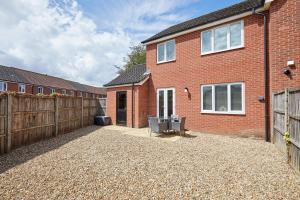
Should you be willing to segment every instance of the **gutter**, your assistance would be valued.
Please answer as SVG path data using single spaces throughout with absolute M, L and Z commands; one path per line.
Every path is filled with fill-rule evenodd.
M 270 115 L 269 108 L 269 75 L 268 56 L 268 43 L 267 36 L 268 38 L 267 19 L 267 15 L 264 13 L 257 12 L 254 8 L 252 13 L 261 16 L 263 16 L 264 22 L 264 98 L 265 104 L 264 108 L 265 112 L 264 116 L 265 120 L 265 140 L 266 142 L 270 142 L 270 132 L 269 119 Z

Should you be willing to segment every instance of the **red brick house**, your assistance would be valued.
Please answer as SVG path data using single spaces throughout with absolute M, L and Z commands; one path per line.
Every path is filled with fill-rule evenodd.
M 31 94 L 36 94 L 41 93 L 39 94 L 49 95 L 53 93 L 58 93 L 73 96 L 81 96 L 89 98 L 99 98 L 106 97 L 106 92 L 105 88 L 95 87 L 78 83 L 60 78 L 38 73 L 33 72 L 12 67 L 0 66 L 0 92 L 7 91 L 24 93 Z
M 172 114 L 186 117 L 186 129 L 212 133 L 265 136 L 268 141 L 270 137 L 271 115 L 271 93 L 288 87 L 295 87 L 300 86 L 300 2 L 296 0 L 248 0 L 223 9 L 170 27 L 142 42 L 146 47 L 146 64 L 136 66 L 105 85 L 107 89 L 108 115 L 111 116 L 114 124 L 122 124 L 132 127 L 142 127 L 147 126 L 147 116 L 152 115 L 166 118 Z

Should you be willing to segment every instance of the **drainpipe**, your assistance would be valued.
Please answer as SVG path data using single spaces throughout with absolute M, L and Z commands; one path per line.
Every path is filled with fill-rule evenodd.
M 264 13 L 260 13 L 255 11 L 257 10 L 253 9 L 253 14 L 263 16 L 264 22 L 264 87 L 265 105 L 265 140 L 266 142 L 270 142 L 270 138 L 269 119 L 270 115 L 269 114 L 269 96 L 268 98 L 269 92 L 269 79 L 268 60 L 268 43 L 267 36 L 268 38 L 267 19 L 267 15 Z
M 132 128 L 134 128 L 134 83 L 132 83 Z

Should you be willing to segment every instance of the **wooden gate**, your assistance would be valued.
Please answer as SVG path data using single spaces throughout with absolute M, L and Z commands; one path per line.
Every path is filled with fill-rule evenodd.
M 273 94 L 273 142 L 281 151 L 286 152 L 287 148 L 285 141 L 283 137 L 285 132 L 289 132 L 290 138 L 290 163 L 296 170 L 300 171 L 300 88 L 296 89 L 285 89 L 285 91 Z

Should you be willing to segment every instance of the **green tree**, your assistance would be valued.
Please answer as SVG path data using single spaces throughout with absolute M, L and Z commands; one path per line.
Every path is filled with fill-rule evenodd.
M 140 44 L 138 44 L 130 47 L 130 51 L 127 56 L 128 57 L 124 57 L 123 59 L 125 63 L 125 65 L 121 67 L 116 65 L 113 67 L 116 67 L 119 71 L 119 73 L 121 73 L 127 69 L 128 69 L 138 64 L 142 64 L 146 63 L 146 50 L 144 45 Z

